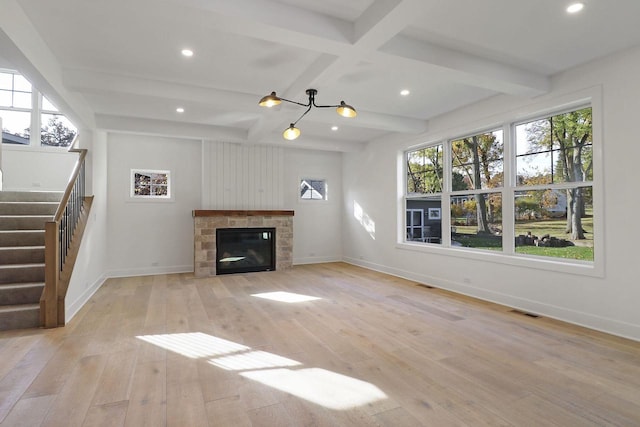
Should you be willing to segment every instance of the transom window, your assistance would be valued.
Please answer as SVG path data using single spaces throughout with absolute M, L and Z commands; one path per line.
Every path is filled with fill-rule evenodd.
M 421 147 L 406 152 L 405 219 L 406 241 L 421 243 L 434 243 L 461 250 L 487 251 L 531 257 L 545 257 L 594 262 L 593 215 L 593 167 L 594 161 L 592 115 L 592 107 L 587 107 L 536 118 L 530 121 L 507 124 L 504 128 L 512 130 L 508 134 L 501 128 L 473 134 Z M 448 211 L 437 212 L 448 204 Z M 447 239 L 439 238 L 446 233 Z
M 0 72 L 0 116 L 2 120 L 2 142 L 8 144 L 30 146 L 45 146 L 66 147 L 70 145 L 77 132 L 76 127 L 45 97 L 34 88 L 29 81 L 17 72 L 5 70 Z M 32 132 L 32 129 L 40 129 L 40 132 Z

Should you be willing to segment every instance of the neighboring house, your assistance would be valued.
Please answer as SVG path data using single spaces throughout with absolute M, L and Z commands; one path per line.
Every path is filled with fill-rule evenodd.
M 29 138 L 27 138 L 16 135 L 2 131 L 2 143 L 7 144 L 28 145 L 29 145 Z

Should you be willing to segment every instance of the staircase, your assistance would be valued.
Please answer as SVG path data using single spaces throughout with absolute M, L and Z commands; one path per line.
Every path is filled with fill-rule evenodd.
M 40 299 L 44 285 L 44 223 L 52 219 L 60 202 L 62 193 L 52 192 L 22 192 L 0 191 L 0 330 L 31 328 L 40 327 Z

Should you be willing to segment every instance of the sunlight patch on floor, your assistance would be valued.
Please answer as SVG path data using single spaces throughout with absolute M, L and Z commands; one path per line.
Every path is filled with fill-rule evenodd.
M 278 367 L 297 366 L 301 365 L 301 363 L 287 358 L 263 351 L 252 351 L 235 355 L 231 355 L 213 359 L 208 363 L 226 370 L 250 370 L 272 368 Z
M 174 352 L 190 358 L 201 358 L 224 355 L 238 352 L 251 350 L 250 347 L 202 333 L 178 333 L 174 334 L 150 335 L 136 337 L 142 340 Z
M 323 369 L 315 368 L 285 369 L 304 365 L 300 362 L 267 352 L 254 350 L 247 346 L 203 333 L 177 333 L 171 334 L 137 336 L 138 339 L 176 353 L 194 359 L 206 358 L 210 364 L 228 371 L 238 371 L 239 375 L 300 398 L 333 410 L 345 410 L 372 403 L 387 398 L 384 392 L 374 385 L 370 383 Z
M 250 296 L 261 298 L 282 302 L 291 303 L 307 302 L 308 301 L 320 300 L 322 298 L 299 294 L 282 291 L 278 291 L 274 292 L 269 292 L 265 293 L 253 294 Z
M 274 369 L 244 372 L 240 374 L 242 376 L 330 409 L 339 410 L 350 409 L 387 398 L 385 394 L 377 387 L 369 383 L 333 372 L 318 368 L 307 368 L 298 370 L 282 369 Z

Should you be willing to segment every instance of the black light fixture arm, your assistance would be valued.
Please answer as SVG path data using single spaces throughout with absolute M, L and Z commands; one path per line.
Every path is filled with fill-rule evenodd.
M 304 113 L 294 122 L 291 124 L 294 126 L 312 109 L 312 105 L 302 105 L 308 107 Z
M 313 107 L 320 108 L 336 108 L 340 105 L 317 105 L 315 102 L 315 96 L 317 93 L 317 89 L 307 89 L 306 92 L 309 98 L 308 104 L 303 104 L 298 102 L 289 100 L 284 98 L 279 97 L 283 101 L 296 104 L 304 107 L 308 107 L 306 111 L 294 122 L 291 124 L 295 126 Z
M 315 102 L 315 96 L 317 93 L 317 89 L 307 89 L 306 92 L 310 100 L 305 104 L 287 99 L 279 97 L 280 100 L 284 101 L 305 107 L 309 107 L 310 110 L 311 107 L 322 108 L 336 108 L 341 105 L 317 105 Z
M 277 96 L 275 91 L 269 95 L 265 96 L 259 101 L 259 105 L 263 107 L 272 107 L 280 104 L 282 101 L 305 107 L 307 108 L 302 115 L 286 129 L 283 135 L 285 139 L 292 140 L 297 138 L 300 134 L 300 130 L 294 126 L 314 107 L 319 108 L 336 108 L 336 112 L 341 116 L 349 118 L 356 117 L 357 114 L 355 109 L 343 101 L 338 105 L 317 105 L 315 102 L 315 97 L 317 93 L 317 89 L 307 89 L 306 93 L 308 96 L 308 102 L 305 104 L 295 101 L 283 98 Z

